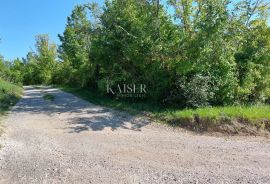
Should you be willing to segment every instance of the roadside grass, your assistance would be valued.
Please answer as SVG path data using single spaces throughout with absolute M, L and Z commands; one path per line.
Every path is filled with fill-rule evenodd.
M 153 104 L 146 102 L 129 102 L 118 99 L 112 99 L 108 97 L 105 97 L 100 94 L 88 90 L 63 86 L 59 87 L 62 90 L 73 94 L 94 104 L 105 106 L 126 111 L 132 114 L 143 114 L 148 116 L 154 121 L 180 127 L 199 132 L 222 132 L 228 134 L 237 134 L 242 131 L 248 134 L 257 134 L 253 132 L 259 130 L 265 130 L 270 132 L 270 106 L 264 105 L 229 106 L 221 107 L 204 107 L 196 109 L 184 109 L 166 108 L 157 104 Z
M 168 111 L 164 113 L 160 114 L 163 115 L 174 117 L 175 116 L 186 118 L 191 118 L 195 116 L 193 115 L 197 115 L 203 118 L 207 118 L 218 119 L 226 117 L 229 118 L 241 118 L 251 120 L 251 121 L 261 119 L 269 119 L 270 121 L 270 106 L 262 105 L 257 105 L 252 106 L 235 106 L 215 107 L 207 107 L 195 109 L 189 109 L 172 111 Z
M 43 95 L 43 98 L 44 100 L 53 101 L 55 100 L 55 97 L 51 94 L 46 93 L 46 94 Z
M 16 103 L 20 98 L 22 94 L 22 87 L 18 86 L 2 80 L 0 78 L 0 114 L 2 114 L 6 112 L 9 108 L 11 106 L 16 104 Z
M 204 131 L 225 131 L 224 129 L 224 125 L 230 125 L 232 130 L 225 130 L 230 132 L 234 131 L 235 133 L 243 131 L 254 134 L 255 129 L 260 130 L 265 130 L 270 132 L 270 106 L 264 105 L 252 105 L 242 106 L 238 105 L 236 106 L 214 107 L 206 107 L 195 109 L 187 109 L 181 110 L 167 111 L 157 114 L 158 118 L 167 123 L 173 126 L 178 126 L 185 127 L 189 129 L 203 132 Z M 249 128 L 253 127 L 256 128 L 252 130 Z M 221 127 L 223 130 L 220 130 Z
M 1 78 L 0 80 L 0 120 L 1 122 L 1 117 L 4 116 L 9 109 L 9 107 L 15 105 L 20 98 L 22 94 L 23 89 L 21 88 L 23 87 L 18 86 L 2 80 Z M 1 123 L 0 125 L 0 135 L 2 131 L 1 128 Z

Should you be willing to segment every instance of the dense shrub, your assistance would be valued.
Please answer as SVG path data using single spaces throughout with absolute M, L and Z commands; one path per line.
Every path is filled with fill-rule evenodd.
M 209 105 L 210 100 L 213 98 L 213 92 L 210 91 L 210 81 L 209 77 L 204 76 L 200 75 L 194 75 L 189 78 L 188 79 L 185 75 L 184 77 L 179 77 L 177 81 L 176 80 L 175 85 L 169 96 L 165 99 L 165 102 L 171 105 L 179 107 L 191 107 L 196 108 L 201 106 L 205 106 Z
M 17 82 L 24 80 L 24 84 L 51 83 L 61 84 L 94 90 L 104 95 L 108 95 L 106 91 L 106 84 L 109 80 L 112 85 L 125 84 L 145 84 L 147 88 L 147 97 L 149 101 L 156 103 L 163 103 L 179 107 L 195 107 L 213 105 L 225 105 L 247 103 L 264 103 L 270 100 L 270 39 L 269 16 L 269 5 L 266 0 L 241 0 L 237 2 L 209 0 L 205 1 L 185 0 L 171 0 L 167 1 L 170 11 L 160 1 L 136 0 L 107 0 L 102 8 L 95 4 L 89 4 L 77 5 L 68 18 L 64 33 L 59 36 L 61 43 L 58 49 L 58 58 L 56 51 L 56 46 L 50 42 L 46 35 L 39 35 L 36 40 L 36 51 L 29 53 L 22 63 L 16 61 L 5 69 L 5 76 Z
M 20 97 L 22 93 L 22 88 L 20 86 L 12 84 L 3 80 L 0 77 L 0 113 L 4 110 L 6 110 L 10 105 L 14 105 Z

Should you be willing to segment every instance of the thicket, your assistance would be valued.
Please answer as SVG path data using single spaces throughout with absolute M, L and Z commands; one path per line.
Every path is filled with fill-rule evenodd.
M 269 15 L 269 3 L 265 0 L 239 0 L 235 1 L 223 0 L 170 0 L 165 3 L 161 3 L 157 0 L 107 0 L 102 8 L 94 3 L 89 4 L 77 5 L 67 19 L 66 27 L 64 33 L 59 36 L 61 43 L 58 47 L 50 41 L 47 35 L 40 35 L 36 37 L 36 51 L 28 53 L 26 58 L 22 60 L 18 59 L 8 66 L 4 73 L 9 80 L 25 84 L 63 84 L 96 91 L 107 96 L 106 85 L 108 80 L 112 86 L 120 84 L 145 84 L 147 88 L 147 100 L 161 104 L 180 107 L 218 106 L 236 104 L 268 103 L 270 99 L 270 38 Z

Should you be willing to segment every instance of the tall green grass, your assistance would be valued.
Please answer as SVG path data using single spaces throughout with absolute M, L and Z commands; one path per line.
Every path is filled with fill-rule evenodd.
M 270 121 L 270 106 L 264 105 L 253 105 L 251 106 L 235 106 L 215 107 L 206 107 L 195 109 L 187 109 L 183 110 L 167 111 L 160 114 L 162 115 L 169 116 L 173 116 L 187 118 L 191 118 L 196 115 L 203 118 L 207 118 L 218 119 L 225 116 L 231 118 L 241 118 L 251 120 L 265 119 L 269 119 Z
M 0 115 L 7 111 L 9 107 L 13 105 L 18 101 L 22 94 L 22 87 L 18 86 L 19 85 L 12 84 L 1 79 L 0 80 Z
M 167 111 L 157 114 L 157 117 L 166 123 L 176 126 L 186 127 L 190 129 L 195 129 L 198 131 L 209 131 L 207 130 L 224 131 L 224 130 L 216 128 L 224 124 L 233 126 L 232 132 L 237 129 L 237 132 L 242 132 L 246 133 L 248 132 L 253 134 L 254 132 L 250 131 L 250 130 L 246 125 L 270 131 L 270 106 L 264 105 L 257 105 L 243 106 L 238 105 L 238 106 L 213 107 L 204 107 L 196 109 L 190 109 Z M 241 126 L 238 126 L 240 122 Z

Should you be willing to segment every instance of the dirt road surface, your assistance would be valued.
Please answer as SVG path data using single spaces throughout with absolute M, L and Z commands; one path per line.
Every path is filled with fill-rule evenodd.
M 4 123 L 6 129 L 0 140 L 0 184 L 12 183 L 10 184 L 22 183 L 28 184 L 35 183 L 95 183 L 188 183 L 270 183 L 270 141 L 265 138 L 243 137 L 214 137 L 203 135 L 195 135 L 182 131 L 169 129 L 164 126 L 158 126 L 131 115 L 91 104 L 72 95 L 53 88 L 37 89 L 30 87 L 25 87 L 25 94 L 21 101 L 15 106 Z M 55 101 L 49 101 L 42 98 L 45 92 L 55 95 Z

